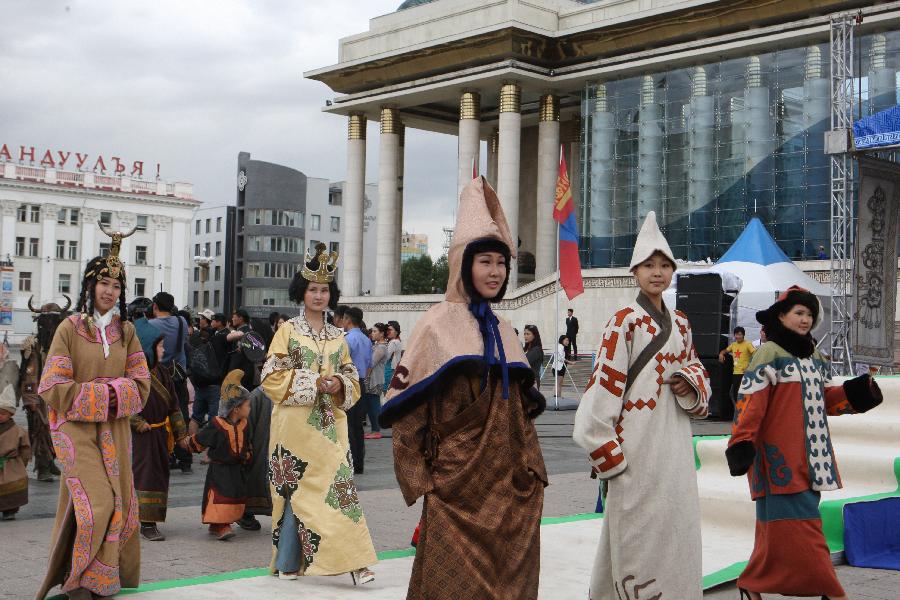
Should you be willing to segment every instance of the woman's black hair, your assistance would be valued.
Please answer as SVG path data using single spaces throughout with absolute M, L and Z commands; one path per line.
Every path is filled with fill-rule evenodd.
M 164 342 L 164 336 L 160 335 L 153 343 L 151 353 L 145 353 L 146 358 L 148 363 L 148 369 L 152 370 L 156 367 L 157 363 L 157 348 L 159 344 Z
M 498 302 L 503 299 L 507 288 L 509 279 L 511 254 L 507 245 L 501 241 L 494 238 L 482 238 L 470 242 L 465 248 L 462 259 L 461 277 L 465 291 L 472 301 L 487 300 L 491 302 Z M 475 255 L 486 252 L 496 252 L 503 255 L 506 263 L 506 276 L 496 296 L 486 300 L 477 291 L 472 280 L 471 273 Z
M 384 338 L 386 338 L 387 334 L 387 330 L 388 326 L 384 323 L 378 322 L 378 323 L 373 324 L 372 329 L 378 329 L 381 333 Z
M 310 282 L 302 276 L 302 271 L 298 270 L 295 274 L 288 290 L 290 300 L 298 305 L 303 303 L 306 291 Z M 333 280 L 328 283 L 330 295 L 328 306 L 332 311 L 337 308 L 340 296 L 340 291 L 336 282 Z M 318 270 L 318 260 L 314 259 L 307 264 L 308 268 L 314 271 Z
M 106 265 L 106 257 L 98 256 L 87 262 L 78 300 L 75 311 L 86 314 L 92 319 L 95 309 L 95 291 L 97 279 L 95 274 L 101 271 Z M 117 280 L 120 284 L 121 288 L 121 292 L 119 298 L 119 310 L 120 318 L 123 323 L 128 320 L 128 314 L 126 296 L 127 284 L 125 278 L 124 269 Z M 122 339 L 123 345 L 127 345 L 127 341 L 123 335 Z
M 524 331 L 528 331 L 532 333 L 533 337 L 533 341 L 525 343 L 525 350 L 526 352 L 532 348 L 536 347 L 538 348 L 542 348 L 542 342 L 540 334 L 537 326 L 533 325 L 524 325 Z
M 390 327 L 394 329 L 397 335 L 397 339 L 400 339 L 401 329 L 398 321 L 394 320 L 391 320 L 386 323 L 387 327 Z
M 564 339 L 568 339 L 568 336 L 564 334 L 562 335 L 560 335 L 558 342 L 561 345 Z

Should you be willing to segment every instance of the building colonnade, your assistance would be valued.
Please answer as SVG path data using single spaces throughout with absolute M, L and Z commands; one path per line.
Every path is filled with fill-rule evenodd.
M 520 238 L 520 189 L 522 157 L 522 117 L 521 88 L 516 82 L 506 82 L 499 88 L 499 109 L 496 126 L 485 131 L 482 119 L 481 93 L 472 89 L 461 92 L 459 98 L 457 196 L 478 170 L 482 138 L 487 140 L 487 178 L 495 188 L 505 212 L 514 239 Z M 378 170 L 377 245 L 375 269 L 375 296 L 387 296 L 400 294 L 400 254 L 403 206 L 403 176 L 405 128 L 398 107 L 384 105 L 380 109 L 380 125 Z M 547 92 L 540 97 L 538 131 L 535 242 L 535 278 L 545 277 L 556 271 L 556 229 L 551 213 L 557 178 L 560 153 L 560 96 Z M 341 291 L 348 296 L 360 296 L 362 291 L 362 247 L 366 170 L 366 114 L 352 111 L 348 116 L 348 155 L 345 193 L 343 198 L 345 227 L 341 274 Z M 513 261 L 509 289 L 518 287 L 517 261 Z

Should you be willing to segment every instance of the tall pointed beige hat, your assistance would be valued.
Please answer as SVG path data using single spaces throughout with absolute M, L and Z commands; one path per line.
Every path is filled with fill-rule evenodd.
M 655 253 L 659 252 L 663 254 L 673 263 L 673 267 L 677 270 L 677 264 L 669 245 L 662 233 L 658 225 L 655 212 L 651 210 L 647 215 L 637 237 L 630 266 L 630 270 L 632 270 Z

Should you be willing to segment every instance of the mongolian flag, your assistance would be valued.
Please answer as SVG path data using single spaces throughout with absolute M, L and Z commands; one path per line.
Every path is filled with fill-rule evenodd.
M 560 162 L 553 213 L 553 217 L 559 224 L 559 260 L 560 282 L 570 301 L 584 291 L 579 254 L 579 235 L 575 215 L 575 207 L 571 192 L 569 179 L 564 155 L 561 151 Z

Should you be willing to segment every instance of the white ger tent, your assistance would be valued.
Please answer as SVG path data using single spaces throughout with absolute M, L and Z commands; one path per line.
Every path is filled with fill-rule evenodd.
M 756 312 L 769 307 L 781 292 L 795 284 L 809 290 L 819 297 L 825 311 L 823 322 L 813 335 L 821 340 L 829 329 L 830 289 L 805 273 L 791 261 L 774 240 L 759 219 L 754 216 L 739 237 L 723 256 L 705 272 L 719 272 L 723 278 L 723 288 L 734 289 L 733 279 L 734 275 L 741 281 L 740 290 L 737 299 L 738 304 L 736 325 L 745 327 L 749 341 L 758 339 L 760 327 L 755 318 Z

